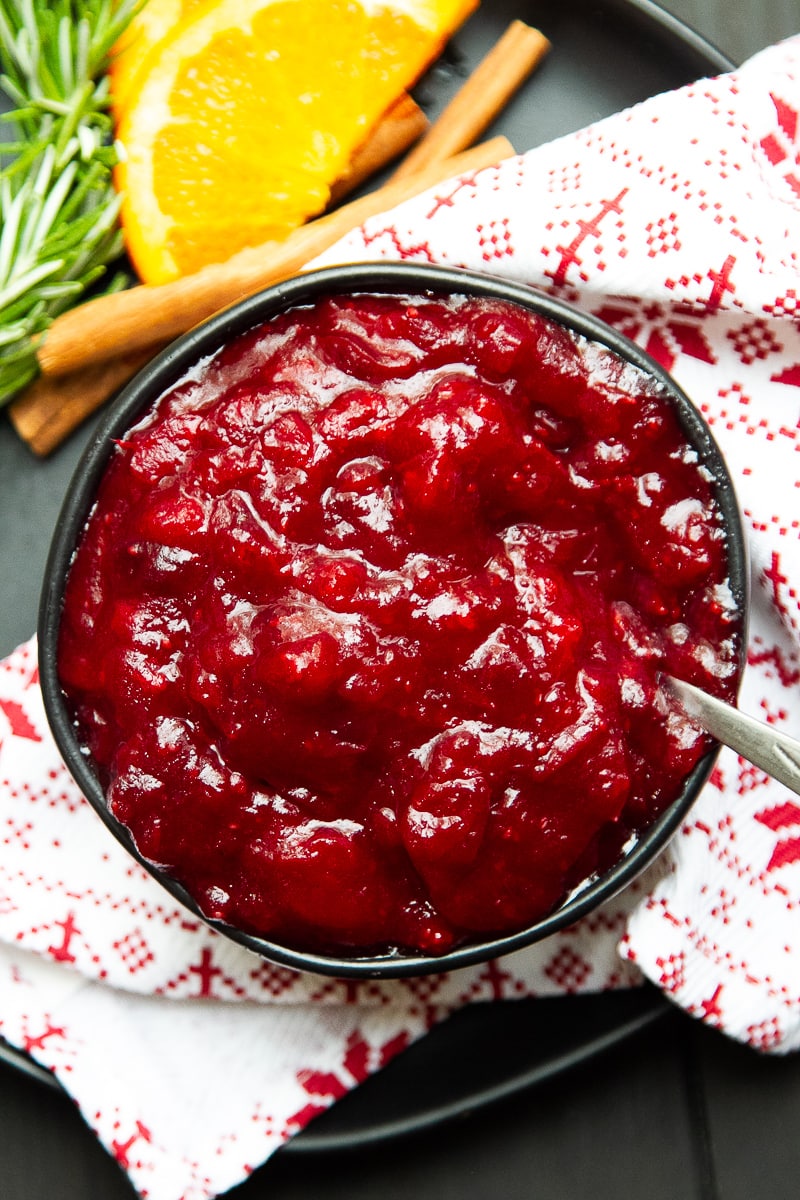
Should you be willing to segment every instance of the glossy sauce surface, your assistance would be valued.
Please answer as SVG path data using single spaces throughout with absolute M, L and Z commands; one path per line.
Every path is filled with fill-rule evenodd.
M 526 310 L 486 298 L 340 296 L 288 313 L 237 340 L 175 388 L 119 443 L 103 480 L 68 581 L 58 667 L 83 740 L 98 766 L 113 813 L 131 830 L 140 852 L 184 884 L 207 915 L 299 948 L 355 953 L 396 948 L 436 955 L 459 943 L 521 928 L 555 908 L 575 886 L 616 859 L 623 844 L 668 805 L 708 745 L 655 685 L 664 668 L 730 699 L 736 682 L 738 624 L 727 580 L 726 545 L 711 483 L 668 403 L 636 370 Z

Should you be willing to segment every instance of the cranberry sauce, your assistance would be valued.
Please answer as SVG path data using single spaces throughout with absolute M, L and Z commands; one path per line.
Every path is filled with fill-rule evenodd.
M 100 771 L 111 811 L 129 828 L 142 855 L 185 885 L 206 915 L 296 948 L 353 954 L 392 949 L 438 955 L 461 943 L 522 928 L 551 911 L 582 881 L 616 861 L 623 845 L 671 802 L 708 745 L 656 685 L 663 669 L 731 699 L 737 674 L 738 621 L 728 585 L 726 541 L 709 477 L 656 384 L 608 352 L 515 305 L 488 299 L 356 295 L 290 311 L 235 341 L 174 388 L 115 448 L 68 579 L 59 650 L 59 672 L 83 741 Z

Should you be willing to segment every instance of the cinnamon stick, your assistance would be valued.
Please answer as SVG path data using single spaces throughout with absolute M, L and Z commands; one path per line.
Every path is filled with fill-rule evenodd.
M 392 181 L 404 179 L 470 145 L 484 132 L 550 49 L 550 43 L 543 33 L 515 19 L 472 73 L 426 134 L 403 160 L 393 174 Z
M 331 204 L 337 203 L 375 174 L 393 162 L 412 146 L 428 130 L 429 124 L 427 116 L 408 93 L 403 93 L 399 99 L 389 108 L 361 146 L 353 154 L 347 170 L 331 188 Z M 457 150 L 466 148 L 460 145 Z
M 155 286 L 141 285 L 89 301 L 55 319 L 38 351 L 39 366 L 46 376 L 66 375 L 91 363 L 103 362 L 167 341 L 234 302 L 300 271 L 307 263 L 366 220 L 450 178 L 490 166 L 515 153 L 507 138 L 498 137 L 430 166 L 404 180 L 394 181 L 296 230 L 284 240 L 241 251 L 224 263 L 211 265 L 194 274 L 166 284 Z
M 37 456 L 46 457 L 88 417 L 99 408 L 140 370 L 161 347 L 155 346 L 138 353 L 87 367 L 66 376 L 55 378 L 40 375 L 8 408 L 9 417 L 19 436 Z

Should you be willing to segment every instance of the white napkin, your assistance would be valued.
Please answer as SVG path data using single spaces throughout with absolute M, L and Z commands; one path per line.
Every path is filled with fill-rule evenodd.
M 233 1186 L 305 1123 L 462 1003 L 629 986 L 647 975 L 690 1013 L 759 1048 L 784 1052 L 800 1046 L 800 800 L 726 750 L 681 833 L 654 867 L 612 904 L 559 936 L 501 961 L 440 977 L 349 985 L 272 966 L 221 939 L 188 916 L 119 848 L 71 783 L 44 725 L 34 647 L 30 642 L 0 665 L 0 1034 L 55 1072 L 138 1190 L 153 1200 L 205 1200 Z M 469 266 L 548 287 L 623 329 L 667 366 L 708 417 L 736 479 L 751 543 L 754 583 L 750 649 L 741 705 L 761 718 L 800 736 L 800 549 L 797 499 L 800 389 L 800 127 L 800 43 L 797 37 L 758 55 L 737 73 L 670 93 L 485 172 L 448 183 L 380 218 L 332 249 L 317 264 L 390 256 Z

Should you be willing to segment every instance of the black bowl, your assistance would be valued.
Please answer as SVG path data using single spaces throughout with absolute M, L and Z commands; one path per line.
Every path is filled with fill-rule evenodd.
M 343 977 L 398 977 L 448 971 L 513 952 L 564 929 L 612 897 L 654 860 L 677 830 L 711 772 L 718 747 L 711 749 L 689 774 L 677 799 L 629 846 L 613 868 L 584 885 L 551 914 L 516 933 L 462 945 L 440 956 L 387 955 L 349 958 L 299 951 L 206 917 L 181 885 L 141 856 L 126 828 L 111 814 L 90 758 L 82 748 L 58 677 L 57 650 L 65 581 L 79 540 L 116 438 L 120 438 L 161 394 L 182 378 L 189 368 L 237 336 L 284 311 L 336 293 L 459 294 L 505 300 L 527 308 L 608 349 L 655 380 L 673 405 L 685 434 L 711 476 L 726 531 L 730 585 L 741 620 L 741 645 L 743 654 L 747 604 L 746 545 L 733 485 L 719 450 L 704 420 L 669 375 L 637 346 L 600 321 L 559 300 L 520 284 L 476 273 L 414 264 L 381 263 L 339 267 L 302 275 L 242 301 L 174 342 L 144 369 L 108 408 L 77 468 L 65 498 L 48 559 L 41 601 L 38 633 L 42 692 L 50 727 L 65 762 L 79 787 L 116 838 L 176 900 L 220 933 L 265 958 L 295 969 Z

